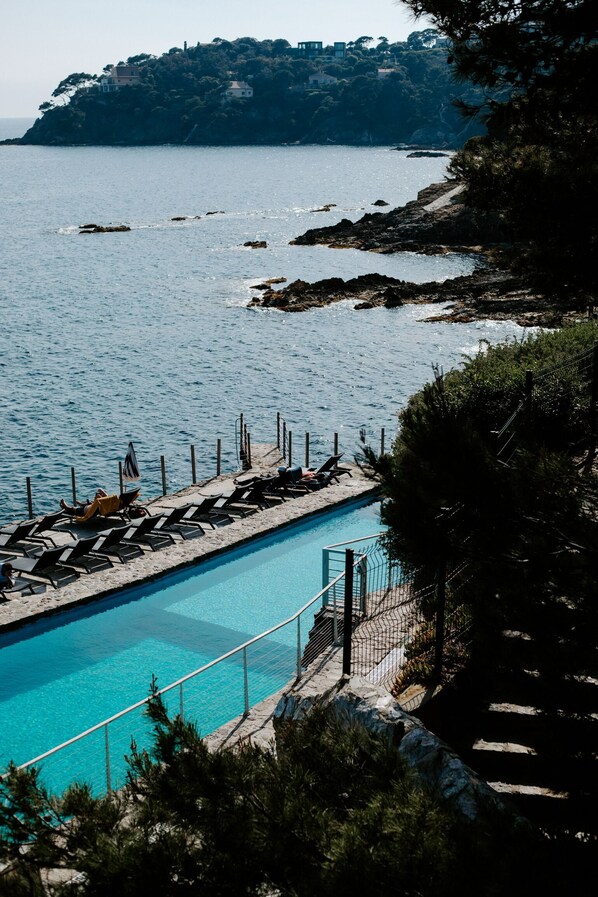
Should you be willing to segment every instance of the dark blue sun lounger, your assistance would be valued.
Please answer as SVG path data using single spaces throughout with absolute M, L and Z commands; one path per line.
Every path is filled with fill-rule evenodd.
M 79 539 L 75 542 L 63 547 L 63 552 L 59 558 L 59 563 L 67 565 L 76 568 L 80 567 L 88 573 L 96 572 L 113 566 L 111 561 L 108 557 L 94 553 L 94 547 L 98 540 L 98 536 L 94 535 L 83 539 Z
M 174 538 L 172 534 L 167 532 L 155 532 L 156 527 L 160 519 L 160 515 L 148 515 L 137 520 L 128 527 L 123 539 L 124 542 L 133 542 L 143 546 L 147 546 L 153 551 L 166 547 L 174 543 Z
M 57 588 L 77 579 L 80 574 L 74 569 L 60 564 L 60 558 L 65 553 L 66 546 L 59 546 L 43 550 L 40 554 L 34 557 L 20 557 L 11 560 L 11 564 L 16 571 L 49 581 Z
M 101 556 L 116 557 L 122 563 L 140 556 L 144 554 L 143 550 L 141 546 L 132 542 L 123 542 L 124 537 L 129 529 L 129 525 L 125 525 L 102 532 L 97 535 L 93 551 Z

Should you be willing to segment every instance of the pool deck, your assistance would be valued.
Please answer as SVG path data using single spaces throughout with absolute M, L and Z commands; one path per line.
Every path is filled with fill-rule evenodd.
M 112 568 L 93 573 L 82 573 L 76 581 L 60 588 L 47 585 L 45 593 L 32 595 L 16 595 L 0 603 L 0 630 L 14 629 L 50 614 L 54 614 L 75 606 L 92 602 L 127 587 L 142 584 L 170 572 L 189 566 L 312 515 L 324 512 L 344 503 L 375 493 L 375 484 L 364 476 L 358 466 L 342 461 L 342 466 L 351 469 L 351 476 L 344 474 L 327 487 L 288 500 L 212 530 L 207 527 L 204 535 L 187 540 L 177 539 L 171 546 L 155 551 L 147 550 L 139 557 L 122 564 L 115 558 Z M 283 461 L 277 447 L 269 445 L 257 445 L 252 448 L 253 466 L 250 470 L 224 475 L 147 502 L 146 507 L 153 513 L 234 488 L 234 480 L 273 472 Z M 69 529 L 81 536 L 101 533 L 101 529 L 90 529 L 89 525 L 76 527 L 69 524 Z M 60 532 L 57 541 L 72 542 L 72 533 L 58 526 L 52 533 Z M 104 521 L 103 529 L 108 529 L 119 523 Z

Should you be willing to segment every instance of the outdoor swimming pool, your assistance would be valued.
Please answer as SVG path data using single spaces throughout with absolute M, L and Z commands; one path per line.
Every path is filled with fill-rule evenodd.
M 31 624 L 17 632 L 0 635 L 0 764 L 26 762 L 146 697 L 153 674 L 161 689 L 291 616 L 321 589 L 322 548 L 329 544 L 370 535 L 380 531 L 379 504 L 360 502 L 304 521 L 196 566 L 128 590 L 94 604 Z M 239 653 L 195 679 L 185 695 L 185 715 L 198 719 L 201 734 L 206 735 L 242 711 L 241 697 L 243 686 L 242 662 Z M 254 647 L 248 683 L 252 705 L 281 688 L 292 678 L 297 651 L 295 632 L 287 627 Z M 105 786 L 102 757 L 106 750 L 102 731 L 44 762 L 46 782 L 59 789 L 75 778 L 89 780 L 98 790 Z M 142 743 L 139 733 L 148 730 L 140 711 L 112 725 L 109 737 L 114 787 L 125 772 L 121 756 L 129 750 L 132 734 Z M 178 693 L 166 702 L 177 713 Z

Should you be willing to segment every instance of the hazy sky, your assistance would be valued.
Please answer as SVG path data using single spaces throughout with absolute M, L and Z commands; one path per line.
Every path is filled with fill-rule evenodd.
M 99 73 L 106 64 L 114 63 L 141 52 L 159 55 L 172 47 L 211 41 L 215 37 L 229 39 L 248 35 L 260 39 L 285 37 L 294 46 L 301 40 L 348 41 L 363 35 L 386 36 L 391 41 L 403 40 L 412 31 L 427 28 L 427 21 L 415 22 L 408 8 L 398 0 L 264 0 L 252 3 L 247 0 L 70 0 L 2 0 L 0 11 L 0 117 L 35 116 L 40 104 L 49 99 L 52 91 L 63 78 L 73 72 Z

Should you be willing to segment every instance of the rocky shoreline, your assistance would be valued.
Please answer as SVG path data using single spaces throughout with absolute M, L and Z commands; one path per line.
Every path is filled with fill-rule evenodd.
M 251 299 L 251 307 L 272 308 L 289 312 L 299 312 L 341 301 L 353 301 L 356 311 L 376 307 L 395 308 L 405 304 L 450 304 L 451 308 L 425 320 L 463 322 L 479 319 L 511 320 L 523 326 L 558 327 L 573 314 L 533 291 L 525 281 L 498 267 L 492 262 L 492 253 L 508 245 L 507 237 L 497 216 L 471 211 L 462 202 L 462 184 L 453 179 L 432 185 L 419 192 L 417 199 L 389 212 L 368 213 L 354 223 L 345 218 L 333 226 L 311 229 L 292 241 L 292 245 L 325 245 L 331 248 L 349 248 L 386 254 L 406 251 L 433 255 L 454 252 L 479 254 L 480 264 L 472 274 L 438 282 L 417 284 L 378 274 L 365 275 L 345 281 L 340 278 L 330 278 L 313 283 L 297 280 L 282 289 L 267 289 Z

